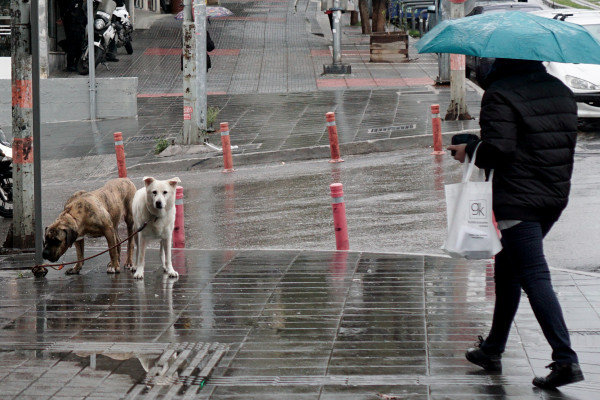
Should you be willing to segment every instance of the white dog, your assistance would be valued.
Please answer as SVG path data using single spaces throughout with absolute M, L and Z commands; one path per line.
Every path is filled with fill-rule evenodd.
M 146 246 L 148 241 L 154 239 L 160 239 L 160 255 L 164 271 L 171 277 L 178 277 L 178 273 L 173 268 L 171 260 L 172 235 L 174 227 L 176 214 L 175 203 L 177 184 L 182 181 L 177 177 L 162 181 L 151 177 L 143 177 L 145 187 L 137 190 L 132 202 L 133 216 L 135 226 L 137 230 L 147 221 L 146 227 L 135 236 L 136 249 L 136 259 L 135 264 L 131 269 L 135 279 L 143 279 L 144 275 L 145 257 Z

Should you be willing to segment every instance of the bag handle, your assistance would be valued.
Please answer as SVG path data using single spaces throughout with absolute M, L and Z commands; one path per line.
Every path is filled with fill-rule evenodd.
M 464 162 L 463 175 L 462 182 L 466 182 L 470 180 L 474 170 L 475 166 L 477 151 L 482 141 L 480 141 L 473 152 L 473 157 L 468 163 Z M 484 177 L 484 170 L 479 168 L 479 181 L 486 181 Z M 492 168 L 488 177 L 487 181 L 488 181 L 492 181 L 493 177 L 494 171 Z

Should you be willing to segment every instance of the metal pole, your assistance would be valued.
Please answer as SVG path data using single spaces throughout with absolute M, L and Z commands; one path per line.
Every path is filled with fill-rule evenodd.
M 12 95 L 13 168 L 13 248 L 30 248 L 34 242 L 34 220 L 33 149 L 32 127 L 33 121 L 33 101 L 31 43 L 32 38 L 30 18 L 31 4 L 23 1 L 11 0 L 11 53 L 12 69 L 11 73 Z
M 95 70 L 95 58 L 94 35 L 93 0 L 87 0 L 87 19 L 88 21 L 87 26 L 88 48 L 89 76 L 90 116 L 90 120 L 97 120 L 96 111 L 96 93 Z
M 56 5 L 56 1 L 54 0 L 48 0 L 48 20 L 54 22 L 49 24 L 48 25 L 48 37 L 54 39 L 54 42 L 56 42 L 57 34 L 57 27 L 56 23 L 54 23 L 57 19 L 56 13 L 55 11 Z
M 341 36 L 340 23 L 341 17 L 340 4 L 340 0 L 334 0 L 333 7 L 334 11 L 333 12 L 333 64 L 342 64 L 341 49 Z
M 207 101 L 206 78 L 207 67 L 206 52 L 206 0 L 195 0 L 194 5 L 195 36 L 196 50 L 196 105 L 195 109 L 196 115 L 196 121 L 198 128 L 197 134 L 191 138 L 191 144 L 197 144 L 202 142 L 200 136 L 206 132 Z
M 195 60 L 196 56 L 195 47 L 195 30 L 194 23 L 192 19 L 192 0 L 184 0 L 184 6 L 183 11 L 184 15 L 182 32 L 183 42 L 182 56 L 184 101 L 183 106 L 183 129 L 181 133 L 177 138 L 177 142 L 181 144 L 190 144 L 192 137 L 198 136 L 198 128 L 196 121 L 194 110 L 196 106 L 196 64 Z
M 340 0 L 333 0 L 333 6 L 330 10 L 333 14 L 333 24 L 332 28 L 333 42 L 333 63 L 330 65 L 324 65 L 324 74 L 351 74 L 351 66 L 342 64 L 341 45 L 341 21 L 342 11 L 340 7 Z
M 461 120 L 472 119 L 468 112 L 465 99 L 466 95 L 465 80 L 465 55 L 459 54 L 450 54 L 450 74 L 451 96 L 451 101 L 444 120 Z M 456 19 L 464 17 L 464 0 L 451 0 L 451 19 Z
M 32 3 L 32 66 L 33 108 L 33 151 L 34 163 L 33 168 L 34 190 L 34 209 L 35 261 L 37 265 L 41 265 L 43 261 L 42 254 L 43 240 L 42 217 L 41 161 L 40 114 L 40 53 L 39 38 L 40 34 L 39 29 L 39 0 L 33 0 Z

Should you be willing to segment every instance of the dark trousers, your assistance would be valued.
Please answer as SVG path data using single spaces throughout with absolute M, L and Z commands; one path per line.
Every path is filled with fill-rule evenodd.
M 75 28 L 69 28 L 65 29 L 66 38 L 67 42 L 67 67 L 75 66 L 80 57 L 82 52 L 82 48 L 84 37 L 84 31 L 80 26 Z
M 503 250 L 495 257 L 495 286 L 496 300 L 491 331 L 481 347 L 483 351 L 489 354 L 499 354 L 504 352 L 510 329 L 519 305 L 522 288 L 527 294 L 531 307 L 546 339 L 552 348 L 552 359 L 557 362 L 564 363 L 578 363 L 577 354 L 571 348 L 569 335 L 560 305 L 552 287 L 550 272 L 543 251 L 543 239 L 555 222 L 524 222 L 502 231 L 502 238 Z

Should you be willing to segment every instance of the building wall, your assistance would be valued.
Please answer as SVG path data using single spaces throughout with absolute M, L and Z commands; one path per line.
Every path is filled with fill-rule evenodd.
M 40 80 L 41 122 L 58 122 L 90 120 L 90 101 L 89 80 L 85 78 L 51 78 Z M 98 119 L 112 118 L 137 117 L 137 100 L 138 78 L 134 77 L 126 78 L 96 78 L 96 113 Z M 0 126 L 12 124 L 12 96 L 0 96 Z M 0 79 L 0 93 L 11 93 L 11 79 Z

